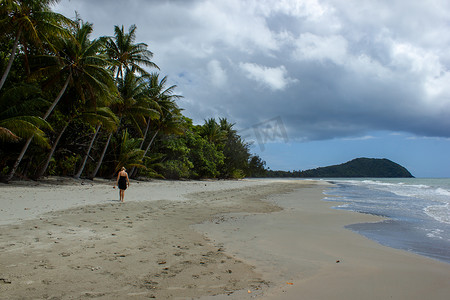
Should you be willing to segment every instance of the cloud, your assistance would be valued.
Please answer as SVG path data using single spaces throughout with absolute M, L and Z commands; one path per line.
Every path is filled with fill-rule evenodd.
M 210 77 L 211 82 L 214 86 L 219 87 L 224 87 L 227 83 L 227 75 L 225 70 L 221 67 L 221 63 L 217 60 L 212 60 L 208 63 L 207 67 Z
M 329 60 L 336 64 L 344 64 L 347 58 L 347 41 L 341 36 L 336 35 L 328 36 L 320 36 L 309 33 L 305 33 L 300 36 L 296 42 L 296 49 L 294 53 L 294 57 L 300 60 L 318 60 L 320 61 Z
M 351 138 L 345 138 L 342 140 L 351 141 L 362 141 L 376 139 L 376 137 L 369 135 L 364 136 Z
M 289 83 L 297 82 L 295 81 L 297 80 L 287 77 L 287 69 L 283 66 L 272 68 L 251 63 L 240 63 L 239 65 L 241 69 L 245 71 L 247 78 L 251 79 L 264 85 L 268 87 L 273 90 L 284 90 Z
M 168 75 L 169 83 L 178 85 L 178 93 L 185 97 L 179 102 L 187 115 L 199 123 L 210 117 L 226 117 L 243 129 L 280 116 L 291 141 L 323 140 L 338 138 L 363 137 L 374 131 L 403 132 L 419 136 L 450 137 L 450 35 L 450 2 L 443 0 L 428 1 L 314 0 L 236 0 L 146 1 L 142 0 L 114 1 L 62 0 L 55 8 L 71 16 L 76 9 L 83 18 L 94 23 L 95 35 L 112 35 L 114 25 L 137 25 L 137 40 L 147 43 L 164 75 Z

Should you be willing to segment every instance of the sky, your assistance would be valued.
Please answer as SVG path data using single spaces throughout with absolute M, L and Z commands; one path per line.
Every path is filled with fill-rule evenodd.
M 167 76 L 169 85 L 176 85 L 176 94 L 184 96 L 178 102 L 185 115 L 193 119 L 194 124 L 201 124 L 208 118 L 227 118 L 251 146 L 251 151 L 261 157 L 271 170 L 302 170 L 343 163 L 357 157 L 386 158 L 405 166 L 415 177 L 450 177 L 450 1 L 445 0 L 223 0 L 62 0 L 53 9 L 69 17 L 75 17 L 75 10 L 83 20 L 94 24 L 93 37 L 113 35 L 115 25 L 124 26 L 126 31 L 133 24 L 137 25 L 136 42 L 146 43 L 154 55 L 153 60 L 160 68 L 160 76 Z

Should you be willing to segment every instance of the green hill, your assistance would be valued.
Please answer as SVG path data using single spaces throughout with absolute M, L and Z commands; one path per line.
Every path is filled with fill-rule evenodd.
M 358 158 L 342 164 L 302 171 L 298 173 L 298 177 L 315 177 L 313 178 L 322 177 L 364 177 L 387 178 L 410 178 L 414 177 L 407 169 L 402 166 L 387 159 L 362 158 Z

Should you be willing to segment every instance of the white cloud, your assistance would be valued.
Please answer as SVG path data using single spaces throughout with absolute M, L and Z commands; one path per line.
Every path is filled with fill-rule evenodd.
M 277 42 L 273 34 L 267 26 L 265 18 L 257 12 L 252 1 L 231 0 L 225 1 L 200 1 L 190 13 L 194 20 L 199 20 L 203 26 L 201 30 L 202 34 L 197 37 L 206 41 L 222 43 L 227 47 L 235 48 L 245 52 L 268 51 L 277 49 Z
M 214 86 L 219 87 L 224 87 L 227 83 L 227 75 L 226 71 L 222 68 L 221 63 L 217 60 L 212 60 L 208 63 L 207 67 L 209 74 L 211 82 Z
M 345 138 L 342 140 L 351 141 L 362 141 L 376 139 L 376 137 L 369 135 L 365 135 L 365 136 L 350 138 Z
M 272 68 L 251 63 L 240 63 L 239 65 L 241 69 L 245 71 L 247 78 L 257 81 L 273 90 L 284 90 L 289 83 L 297 82 L 295 81 L 297 80 L 287 77 L 287 70 L 283 65 L 275 68 Z
M 297 59 L 302 60 L 329 60 L 339 65 L 345 63 L 347 54 L 347 43 L 346 39 L 341 36 L 333 35 L 335 36 L 319 36 L 309 33 L 305 33 L 300 35 L 300 36 L 296 42 L 297 49 L 295 50 L 294 55 Z

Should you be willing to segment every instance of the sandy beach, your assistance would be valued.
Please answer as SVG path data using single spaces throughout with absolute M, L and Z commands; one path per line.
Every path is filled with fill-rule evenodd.
M 118 191 L 112 188 L 114 182 L 104 180 L 88 181 L 51 178 L 41 182 L 18 182 L 0 186 L 0 299 L 230 299 L 446 299 L 450 293 L 450 265 L 410 253 L 382 246 L 344 228 L 348 224 L 379 221 L 378 217 L 332 209 L 333 204 L 321 200 L 328 183 L 317 181 L 249 180 L 229 181 L 160 181 L 142 182 L 132 181 L 123 204 L 118 201 Z

